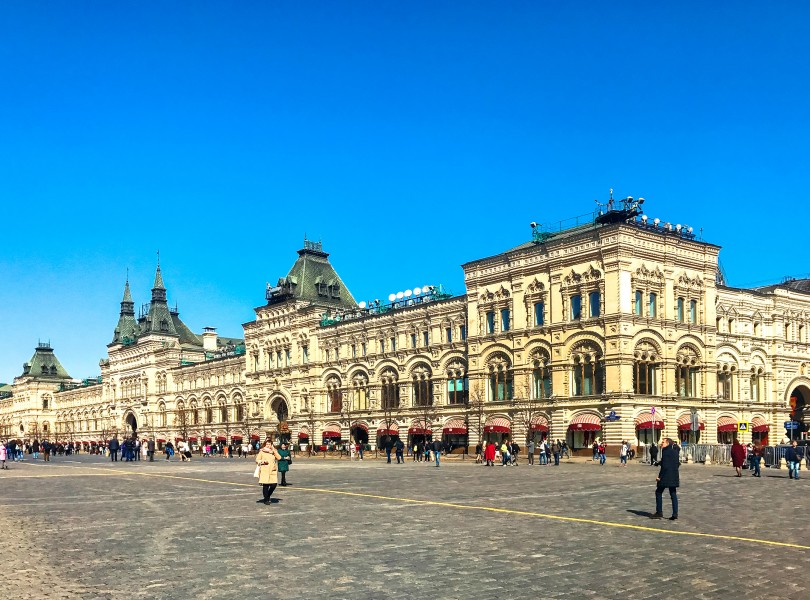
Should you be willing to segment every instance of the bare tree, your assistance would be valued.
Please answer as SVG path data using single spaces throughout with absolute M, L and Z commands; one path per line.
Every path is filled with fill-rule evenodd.
M 175 424 L 183 440 L 188 440 L 189 430 L 191 423 L 191 408 L 186 407 L 184 403 L 181 407 L 177 408 L 175 414 Z
M 532 428 L 535 418 L 540 413 L 541 399 L 532 393 L 531 384 L 531 378 L 530 374 L 526 374 L 519 388 L 519 392 L 512 401 L 512 408 L 517 420 L 522 423 L 526 432 L 526 444 L 533 436 Z
M 477 380 L 471 386 L 469 400 L 466 406 L 466 420 L 468 424 L 468 434 L 471 426 L 477 432 L 477 438 L 480 443 L 483 439 L 483 432 L 486 421 L 486 416 L 485 412 L 486 406 L 485 390 L 483 381 Z
M 387 446 L 390 437 L 395 437 L 390 434 L 391 427 L 396 423 L 395 414 L 399 407 L 398 404 L 398 394 L 396 394 L 394 399 L 386 398 L 385 402 L 381 397 L 381 409 L 383 413 L 382 425 L 386 431 L 381 444 L 379 439 L 377 446 L 378 448 Z

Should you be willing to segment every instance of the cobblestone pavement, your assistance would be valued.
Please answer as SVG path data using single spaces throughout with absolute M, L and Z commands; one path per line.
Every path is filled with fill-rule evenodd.
M 679 521 L 650 521 L 656 469 L 637 463 L 621 469 L 613 461 L 602 467 L 587 461 L 565 462 L 559 467 L 530 466 L 485 468 L 468 461 L 444 461 L 439 469 L 425 463 L 387 464 L 379 460 L 352 462 L 317 458 L 296 460 L 289 477 L 294 486 L 276 490 L 277 504 L 256 504 L 261 491 L 252 477 L 252 461 L 236 459 L 196 459 L 189 463 L 112 463 L 99 457 L 55 457 L 50 464 L 28 460 L 0 473 L 0 539 L 5 550 L 0 577 L 0 598 L 384 598 L 735 598 L 810 598 L 810 478 L 791 482 L 785 470 L 764 470 L 763 478 L 734 477 L 731 467 L 682 466 Z M 801 546 L 768 545 L 765 541 Z

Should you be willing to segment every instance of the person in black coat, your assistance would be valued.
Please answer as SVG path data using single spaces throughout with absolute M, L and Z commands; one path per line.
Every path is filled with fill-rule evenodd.
M 661 460 L 657 463 L 660 467 L 660 471 L 656 480 L 657 484 L 655 493 L 656 501 L 656 512 L 650 517 L 658 519 L 663 518 L 662 506 L 663 502 L 662 497 L 664 489 L 668 487 L 672 504 L 672 515 L 669 520 L 676 520 L 678 517 L 678 508 L 677 489 L 679 486 L 679 465 L 680 467 L 679 454 L 680 448 L 669 438 L 664 438 L 661 443 Z
M 656 465 L 658 457 L 658 446 L 653 442 L 649 448 L 650 460 L 650 464 L 654 466 Z
M 113 437 L 108 444 L 108 448 L 110 452 L 111 461 L 117 461 L 118 459 L 119 442 L 117 437 Z

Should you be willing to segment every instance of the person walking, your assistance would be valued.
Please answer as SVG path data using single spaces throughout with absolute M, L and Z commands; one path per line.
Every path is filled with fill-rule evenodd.
M 539 447 L 539 465 L 546 465 L 548 461 L 548 457 L 546 451 L 546 447 L 545 440 L 541 440 Z
M 741 469 L 746 460 L 747 453 L 745 447 L 735 439 L 731 448 L 731 454 L 732 464 L 736 472 L 736 477 L 742 477 Z
M 658 460 L 658 447 L 654 440 L 649 448 L 650 462 L 651 466 L 657 466 L 656 464 Z
M 155 446 L 155 439 L 150 437 L 147 444 L 147 451 L 149 459 L 150 462 L 154 462 Z
M 501 445 L 500 449 L 502 464 L 501 462 L 501 466 L 508 466 L 510 463 L 510 455 L 509 446 L 506 440 L 504 440 Z
M 495 446 L 494 442 L 485 442 L 485 458 L 487 466 L 494 466 L 495 454 Z
M 620 449 L 620 467 L 627 467 L 627 457 L 629 445 L 626 441 L 622 441 Z
M 663 490 L 668 488 L 672 504 L 672 515 L 669 520 L 677 520 L 678 516 L 678 508 L 677 489 L 679 486 L 679 469 L 680 465 L 679 454 L 680 448 L 672 442 L 671 438 L 664 438 L 661 443 L 661 453 L 660 470 L 656 482 L 656 489 L 655 493 L 656 503 L 656 511 L 650 518 L 659 519 L 663 518 Z
M 511 443 L 510 451 L 511 465 L 518 466 L 518 457 L 520 448 L 516 441 L 513 440 L 512 445 Z
M 603 441 L 598 444 L 598 450 L 599 460 L 600 466 L 605 464 L 606 460 L 606 443 Z
M 559 466 L 560 462 L 560 458 L 562 447 L 558 440 L 553 443 L 552 448 L 554 459 L 554 466 Z
M 39 441 L 35 439 L 32 445 L 32 451 L 33 459 L 35 460 L 39 458 L 40 448 L 40 443 Z
M 286 442 L 282 442 L 280 451 L 279 449 L 277 454 L 281 457 L 278 459 L 278 471 L 281 477 L 281 486 L 285 487 L 289 485 L 286 479 L 286 475 L 289 470 L 292 459 L 290 451 Z
M 761 461 L 763 454 L 763 450 L 762 446 L 758 443 L 753 445 L 752 452 L 752 461 L 753 471 L 752 476 L 757 477 L 761 477 Z
M 568 460 L 570 460 L 570 455 L 569 448 L 567 442 L 568 441 L 562 441 L 562 444 L 558 439 L 558 444 L 560 444 L 562 453 L 566 458 Z
M 475 463 L 480 465 L 483 461 L 483 448 L 481 442 L 478 442 L 475 448 L 476 457 L 475 458 Z
M 397 439 L 395 447 L 395 452 L 397 464 L 404 464 L 405 460 L 404 459 L 404 444 L 401 439 Z
M 0 469 L 9 469 L 6 463 L 7 459 L 8 451 L 5 443 L 0 443 Z
M 263 446 L 256 456 L 256 463 L 258 467 L 258 475 L 259 483 L 262 487 L 262 499 L 258 500 L 257 503 L 271 504 L 270 498 L 278 484 L 278 461 L 282 458 L 280 454 L 274 447 L 271 439 L 268 438 Z
M 391 462 L 391 452 L 393 448 L 393 443 L 390 436 L 389 435 L 385 445 L 385 449 L 387 460 L 386 462 L 390 464 Z
M 793 440 L 791 445 L 787 450 L 785 454 L 785 459 L 788 465 L 789 479 L 799 480 L 800 461 L 801 459 L 797 447 L 797 441 Z
M 529 439 L 527 446 L 527 461 L 528 465 L 534 465 L 534 460 L 535 444 L 534 439 Z
M 113 437 L 108 444 L 108 448 L 110 453 L 111 461 L 116 462 L 118 461 L 118 452 L 120 445 L 119 441 L 118 441 L 117 437 Z
M 441 440 L 437 439 L 433 441 L 432 447 L 435 461 L 435 466 L 438 467 L 440 466 L 440 457 L 442 450 Z

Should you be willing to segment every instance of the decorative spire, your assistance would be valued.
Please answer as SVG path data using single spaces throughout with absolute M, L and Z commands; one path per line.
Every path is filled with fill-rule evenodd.
M 152 292 L 152 302 L 160 302 L 165 303 L 167 298 L 166 291 L 163 280 L 159 262 L 158 261 Z
M 129 283 L 127 278 L 125 285 L 124 295 L 121 304 L 121 315 L 134 315 L 134 303 L 131 294 Z

